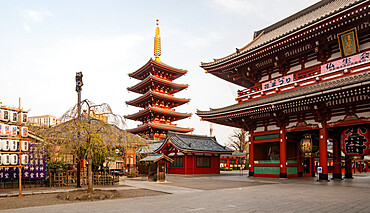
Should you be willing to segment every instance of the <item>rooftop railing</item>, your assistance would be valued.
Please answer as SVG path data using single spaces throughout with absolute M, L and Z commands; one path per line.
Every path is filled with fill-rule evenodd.
M 348 76 L 362 72 L 369 71 L 370 69 L 370 60 L 365 60 L 358 63 L 348 65 L 341 67 L 337 67 L 331 71 L 323 72 L 321 70 L 321 65 L 316 65 L 296 72 L 292 74 L 284 75 L 288 76 L 292 75 L 293 80 L 288 83 L 267 88 L 262 88 L 266 83 L 276 81 L 285 76 L 283 76 L 259 83 L 252 87 L 242 90 L 238 90 L 238 96 L 236 99 L 239 103 L 254 100 L 272 95 L 273 95 L 308 86 Z M 339 60 L 345 60 L 344 58 Z

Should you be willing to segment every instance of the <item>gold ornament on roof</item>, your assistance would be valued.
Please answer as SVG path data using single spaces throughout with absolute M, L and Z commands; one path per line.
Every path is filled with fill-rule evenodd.
M 160 34 L 160 30 L 158 24 L 159 26 L 159 21 L 157 18 L 156 22 L 157 21 L 156 25 L 154 41 L 154 51 L 155 61 L 162 62 L 159 58 L 160 55 L 161 57 L 161 47 Z

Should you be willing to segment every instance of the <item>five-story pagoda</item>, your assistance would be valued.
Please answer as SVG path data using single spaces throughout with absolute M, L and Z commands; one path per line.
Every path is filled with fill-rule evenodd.
M 175 98 L 174 94 L 188 87 L 188 85 L 175 83 L 172 81 L 187 73 L 187 70 L 178 69 L 165 64 L 158 58 L 161 55 L 160 32 L 157 19 L 157 25 L 155 30 L 154 47 L 154 53 L 155 59 L 151 59 L 142 67 L 128 76 L 142 81 L 132 87 L 126 88 L 130 91 L 141 94 L 141 96 L 133 100 L 125 102 L 126 104 L 143 108 L 143 109 L 136 113 L 125 116 L 125 118 L 143 122 L 135 128 L 126 130 L 134 134 L 144 134 L 148 136 L 153 140 L 160 140 L 165 138 L 168 130 L 185 133 L 193 131 L 193 129 L 179 127 L 172 122 L 190 117 L 192 114 L 176 112 L 174 108 L 183 104 L 188 103 L 191 99 Z

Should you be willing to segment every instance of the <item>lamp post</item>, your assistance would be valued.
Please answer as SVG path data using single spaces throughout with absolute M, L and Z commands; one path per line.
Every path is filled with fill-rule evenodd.
M 82 121 L 81 120 L 81 94 L 83 83 L 82 79 L 83 75 L 82 72 L 76 72 L 76 91 L 78 94 L 78 122 Z M 81 151 L 79 148 L 77 155 L 77 181 L 76 183 L 78 188 L 82 187 L 81 186 L 80 180 L 81 166 Z M 78 141 L 79 139 L 79 131 L 78 133 Z

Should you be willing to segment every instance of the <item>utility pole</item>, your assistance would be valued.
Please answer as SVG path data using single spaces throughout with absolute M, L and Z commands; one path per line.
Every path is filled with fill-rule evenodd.
M 83 75 L 82 72 L 76 72 L 76 91 L 78 94 L 78 122 L 80 127 L 81 117 L 81 94 L 83 83 L 82 79 Z M 81 186 L 80 179 L 81 179 L 80 175 L 81 171 L 81 147 L 80 147 L 77 154 L 77 183 L 76 183 L 78 188 L 82 187 Z M 78 129 L 78 141 L 80 136 L 80 131 Z

